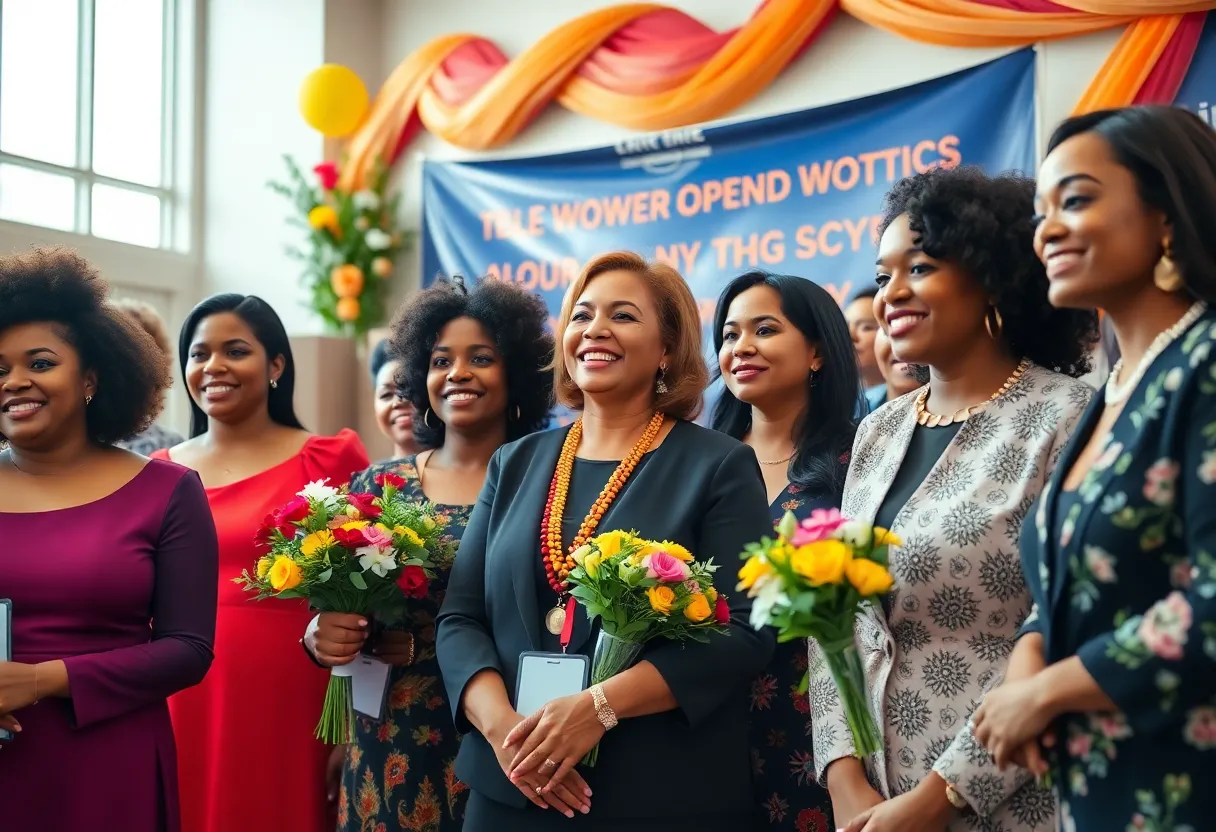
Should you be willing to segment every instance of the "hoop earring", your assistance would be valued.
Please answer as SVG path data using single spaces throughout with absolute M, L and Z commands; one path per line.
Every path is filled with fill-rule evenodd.
M 1172 247 L 1171 242 L 1168 238 L 1163 241 L 1163 253 L 1154 268 L 1153 281 L 1157 288 L 1164 292 L 1173 293 L 1183 288 L 1183 282 L 1172 256 Z
M 515 408 L 515 421 L 521 421 L 521 407 L 517 404 Z
M 666 366 L 660 365 L 660 374 L 655 387 L 655 391 L 657 395 L 664 395 L 669 393 L 669 389 L 665 382 Z
M 995 341 L 999 340 L 1003 331 L 1003 320 L 1000 312 L 994 304 L 989 313 L 986 313 L 984 321 L 986 329 L 991 339 Z M 995 332 L 994 332 L 992 320 L 995 316 Z
M 429 423 L 429 416 L 431 412 L 431 408 L 427 407 L 424 413 L 424 425 L 429 428 L 434 429 Z
M 277 380 L 272 378 L 269 385 L 271 389 L 277 389 L 278 385 Z

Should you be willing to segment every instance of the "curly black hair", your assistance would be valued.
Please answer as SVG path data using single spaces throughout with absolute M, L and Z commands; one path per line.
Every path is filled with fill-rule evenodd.
M 171 359 L 133 317 L 108 301 L 109 286 L 89 263 L 73 251 L 61 248 L 36 248 L 28 252 L 0 258 L 0 332 L 25 323 L 51 323 L 62 338 L 76 349 L 82 368 L 97 375 L 96 391 L 86 411 L 88 436 L 101 444 L 109 444 L 129 438 L 147 429 L 163 409 L 165 391 L 172 383 Z
M 508 398 L 507 414 L 507 441 L 512 441 L 548 426 L 553 397 L 553 374 L 545 369 L 554 354 L 554 338 L 545 330 L 549 312 L 539 297 L 508 283 L 484 278 L 469 291 L 460 277 L 439 280 L 435 285 L 417 294 L 400 308 L 394 318 L 389 339 L 389 356 L 402 361 L 397 381 L 402 394 L 427 419 L 415 417 L 412 432 L 421 447 L 442 447 L 446 427 L 430 409 L 426 380 L 435 343 L 442 328 L 455 318 L 468 317 L 478 321 L 490 334 L 505 363 Z
M 1044 266 L 1033 249 L 1035 180 L 1011 173 L 991 177 L 975 166 L 951 168 L 937 168 L 900 180 L 885 196 L 879 233 L 880 238 L 892 221 L 905 213 L 923 251 L 931 257 L 952 262 L 979 281 L 1001 315 L 1003 335 L 1014 355 L 1025 356 L 1040 365 L 1077 378 L 1090 371 L 1092 349 L 1098 338 L 1098 320 L 1094 311 L 1055 308 L 1048 302 L 1048 280 Z

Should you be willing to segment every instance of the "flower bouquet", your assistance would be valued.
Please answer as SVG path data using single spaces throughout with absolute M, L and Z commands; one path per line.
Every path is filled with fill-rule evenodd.
M 404 612 L 403 586 L 414 596 L 424 595 L 443 526 L 428 509 L 398 496 L 399 479 L 383 474 L 375 480 L 384 489 L 382 497 L 335 488 L 323 480 L 310 483 L 289 502 L 267 516 L 258 541 L 269 550 L 258 559 L 252 572 L 245 570 L 234 581 L 257 595 L 255 600 L 307 598 L 313 610 L 398 617 Z M 332 671 L 315 736 L 330 745 L 351 741 L 353 709 L 350 668 L 338 667 Z
M 881 749 L 882 739 L 867 708 L 864 675 L 854 639 L 854 620 L 862 603 L 873 603 L 894 584 L 888 569 L 888 548 L 902 544 L 896 536 L 885 530 L 845 519 L 837 509 L 818 510 L 800 524 L 788 511 L 776 528 L 777 540 L 765 538 L 746 547 L 738 588 L 753 598 L 751 624 L 758 629 L 768 626 L 776 627 L 780 643 L 809 637 L 818 643 L 839 692 L 857 753 L 864 756 Z M 809 669 L 798 690 L 805 693 L 809 680 Z
M 310 181 L 290 157 L 285 157 L 290 184 L 270 183 L 271 189 L 292 201 L 296 212 L 290 221 L 307 234 L 307 247 L 288 246 L 287 254 L 305 264 L 302 281 L 310 292 L 310 306 L 333 331 L 348 335 L 363 333 L 382 322 L 386 282 L 392 273 L 395 261 L 412 243 L 412 235 L 397 228 L 399 195 L 387 196 L 388 169 L 379 164 L 372 171 L 364 188 L 349 192 L 338 185 L 339 169 L 332 161 L 314 166 L 315 181 Z
M 592 663 L 591 682 L 596 685 L 632 666 L 645 643 L 655 638 L 706 641 L 708 631 L 722 632 L 729 619 L 729 606 L 712 586 L 712 576 L 717 567 L 710 561 L 700 563 L 680 544 L 645 540 L 632 532 L 612 531 L 600 534 L 572 553 L 576 565 L 567 577 L 573 596 L 583 603 L 590 619 L 601 618 L 601 626 Z M 583 763 L 594 767 L 598 756 L 598 744 L 583 758 Z

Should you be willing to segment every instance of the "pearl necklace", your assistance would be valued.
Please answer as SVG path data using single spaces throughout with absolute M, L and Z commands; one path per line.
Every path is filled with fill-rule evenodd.
M 1106 406 L 1122 403 L 1136 387 L 1155 359 L 1175 340 L 1194 324 L 1197 319 L 1207 310 L 1207 304 L 1203 301 L 1196 301 L 1175 324 L 1163 331 L 1155 338 L 1129 378 L 1121 386 L 1118 381 L 1118 376 L 1124 362 L 1121 357 L 1111 370 L 1105 385 L 1105 402 Z

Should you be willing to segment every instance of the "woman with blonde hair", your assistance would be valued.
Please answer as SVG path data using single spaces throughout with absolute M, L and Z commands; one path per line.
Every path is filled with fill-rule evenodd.
M 707 380 L 697 304 L 678 272 L 624 251 L 592 260 L 567 292 L 559 319 L 554 375 L 558 402 L 582 413 L 570 428 L 527 436 L 496 451 L 465 534 L 437 624 L 438 656 L 458 729 L 468 732 L 457 758 L 456 775 L 471 788 L 464 828 L 470 832 L 551 829 L 728 832 L 751 828 L 754 818 L 748 745 L 746 686 L 766 665 L 775 644 L 771 635 L 748 626 L 748 600 L 735 592 L 732 572 L 744 545 L 771 530 L 764 487 L 754 452 L 734 438 L 693 425 Z M 718 589 L 730 602 L 729 630 L 701 642 L 648 644 L 632 668 L 591 689 L 553 699 L 527 718 L 512 703 L 523 651 L 590 655 L 599 628 L 569 596 L 569 586 L 544 569 L 590 527 L 591 517 L 599 517 L 598 531 L 632 530 L 646 538 L 672 541 L 723 567 Z M 559 500 L 559 543 L 540 545 L 542 520 Z M 576 763 L 602 739 L 596 768 L 575 770 Z

